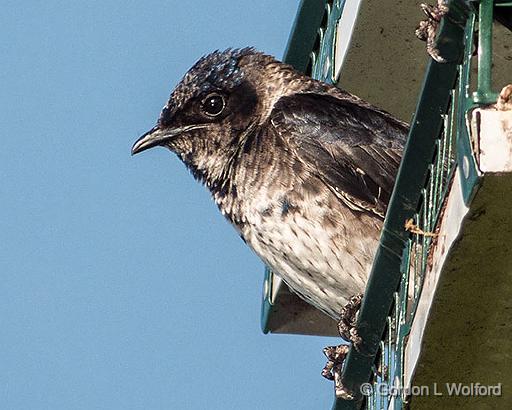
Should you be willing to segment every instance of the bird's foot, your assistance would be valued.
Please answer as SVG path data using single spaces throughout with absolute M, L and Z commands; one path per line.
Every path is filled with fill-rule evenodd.
M 423 3 L 420 6 L 427 18 L 426 20 L 420 21 L 419 25 L 415 31 L 416 38 L 427 42 L 426 48 L 429 55 L 436 61 L 440 63 L 446 62 L 446 60 L 440 55 L 438 50 L 435 45 L 435 39 L 438 27 L 442 17 L 447 14 L 449 10 L 448 6 L 444 2 L 444 0 L 438 0 L 435 6 Z
M 342 344 L 337 346 L 328 346 L 323 349 L 324 354 L 328 360 L 326 364 L 321 373 L 323 377 L 329 380 L 335 380 L 335 373 L 340 372 L 345 358 L 348 353 L 349 349 L 349 345 Z
M 505 111 L 512 110 L 512 84 L 509 84 L 502 89 L 499 95 L 496 106 L 498 110 L 503 111 Z
M 341 376 L 343 363 L 349 351 L 349 345 L 340 345 L 336 346 L 329 346 L 323 349 L 323 351 L 328 360 L 322 371 L 322 376 L 329 380 L 333 380 L 334 384 L 336 397 L 338 397 L 349 400 L 354 398 L 354 394 L 344 387 Z
M 338 324 L 338 330 L 341 337 L 348 341 L 351 341 L 353 345 L 358 351 L 362 341 L 361 337 L 359 336 L 356 328 L 357 314 L 360 308 L 363 296 L 363 294 L 359 294 L 352 297 L 342 310 Z
M 343 397 L 350 398 L 350 392 L 344 388 L 341 379 L 341 373 L 344 361 L 350 349 L 350 345 L 346 344 L 341 344 L 337 346 L 329 346 L 324 348 L 323 351 L 328 360 L 325 366 L 322 370 L 322 376 L 330 380 L 334 380 L 335 384 L 335 390 L 337 397 Z M 352 297 L 348 303 L 343 307 L 338 324 L 338 330 L 342 338 L 352 342 L 353 346 L 358 350 L 362 340 L 358 334 L 355 325 L 356 325 L 357 313 L 360 307 L 363 295 L 359 294 Z

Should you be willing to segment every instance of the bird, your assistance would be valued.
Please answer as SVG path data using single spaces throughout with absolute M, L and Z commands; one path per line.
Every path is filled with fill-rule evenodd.
M 221 212 L 234 227 L 244 242 L 300 297 L 332 318 L 339 320 L 346 305 L 357 295 L 364 291 L 376 250 L 408 131 L 408 124 L 352 94 L 332 85 L 315 80 L 270 56 L 249 47 L 213 51 L 198 60 L 175 87 L 155 126 L 139 138 L 132 147 L 132 156 L 155 146 L 167 148 L 178 156 L 196 179 L 207 187 Z

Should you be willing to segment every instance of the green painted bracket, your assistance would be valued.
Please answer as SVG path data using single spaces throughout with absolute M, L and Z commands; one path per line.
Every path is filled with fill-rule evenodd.
M 317 47 L 311 52 L 312 70 L 311 77 L 325 82 L 331 84 L 335 82 L 334 63 L 334 55 L 337 27 L 343 11 L 345 0 L 336 0 L 331 2 L 327 2 L 325 6 L 324 18 L 320 27 L 317 32 Z
M 359 334 L 364 342 L 360 352 L 351 348 L 343 369 L 342 382 L 347 391 L 351 393 L 352 399 L 336 399 L 333 409 L 359 409 L 365 400 L 360 391 L 360 386 L 369 381 L 386 324 L 387 318 L 394 301 L 394 295 L 398 288 L 401 278 L 402 255 L 409 235 L 403 224 L 416 213 L 422 190 L 425 184 L 436 147 L 436 141 L 443 125 L 443 116 L 446 112 L 458 73 L 458 65 L 464 51 L 464 30 L 461 24 L 467 17 L 466 9 L 460 1 L 454 0 L 449 3 L 450 9 L 449 18 L 442 18 L 438 38 L 443 41 L 438 42 L 441 53 L 449 62 L 441 64 L 431 60 L 428 66 L 416 112 L 412 122 L 408 140 L 387 214 L 381 238 L 366 290 L 358 321 Z
M 284 55 L 283 61 L 288 64 L 292 65 L 296 69 L 309 75 L 311 74 L 311 54 L 318 46 L 318 34 L 321 27 L 324 17 L 327 0 L 302 0 L 300 5 L 293 25 L 292 30 Z
M 497 94 L 491 88 L 492 48 L 492 31 L 493 7 L 501 11 L 512 5 L 510 1 L 496 0 L 494 4 L 491 0 L 471 1 L 449 0 L 450 13 L 441 22 L 436 43 L 441 53 L 449 62 L 443 65 L 432 61 L 428 65 L 415 115 L 412 124 L 399 173 L 365 295 L 358 322 L 359 332 L 364 341 L 361 353 L 351 349 L 344 366 L 342 381 L 347 390 L 353 393 L 353 400 L 336 399 L 333 409 L 359 409 L 364 403 L 364 397 L 358 392 L 361 384 L 369 381 L 387 322 L 400 282 L 404 280 L 404 262 L 409 234 L 404 229 L 404 221 L 416 214 L 421 195 L 428 177 L 439 134 L 443 126 L 443 117 L 447 110 L 458 77 L 457 94 L 463 101 L 457 105 L 457 162 L 463 169 L 463 188 L 466 201 L 470 200 L 474 188 L 478 182 L 478 174 L 466 125 L 466 116 L 469 109 L 478 104 L 495 103 Z M 342 13 L 345 0 L 302 0 L 285 53 L 284 61 L 299 70 L 327 82 L 333 83 L 333 57 L 337 24 Z M 479 9 L 478 20 L 480 31 L 477 86 L 474 94 L 469 89 L 473 38 L 477 13 L 467 8 L 476 3 Z M 265 333 L 269 331 L 268 323 L 273 311 L 271 273 L 267 268 L 261 319 L 262 328 Z M 405 327 L 399 331 L 402 343 L 407 331 Z
M 473 102 L 483 104 L 495 103 L 497 98 L 498 94 L 491 89 L 492 59 L 492 46 L 493 32 L 492 28 L 493 20 L 493 9 L 494 7 L 493 0 L 481 0 L 479 6 L 479 24 L 478 47 L 478 62 L 477 85 L 477 90 L 473 95 Z

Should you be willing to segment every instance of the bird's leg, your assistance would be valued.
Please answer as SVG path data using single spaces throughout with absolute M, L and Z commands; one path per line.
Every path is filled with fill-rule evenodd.
M 363 294 L 359 294 L 352 297 L 342 310 L 338 324 L 338 330 L 341 337 L 348 341 L 351 341 L 355 348 L 358 350 L 362 341 L 361 337 L 359 336 L 357 331 L 356 326 L 357 313 L 361 305 Z
M 448 6 L 444 2 L 444 0 L 438 0 L 436 5 L 434 6 L 423 3 L 420 6 L 427 17 L 427 19 L 420 22 L 415 32 L 418 39 L 428 42 L 426 48 L 429 55 L 436 61 L 440 63 L 447 62 L 439 53 L 439 51 L 435 46 L 435 39 L 438 27 L 442 17 L 447 14 L 449 10 Z

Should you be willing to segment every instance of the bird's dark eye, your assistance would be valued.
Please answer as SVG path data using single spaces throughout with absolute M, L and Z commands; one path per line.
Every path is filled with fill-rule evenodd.
M 212 93 L 205 98 L 202 103 L 202 111 L 207 115 L 213 117 L 217 116 L 221 114 L 225 107 L 225 103 L 224 99 L 220 94 Z

